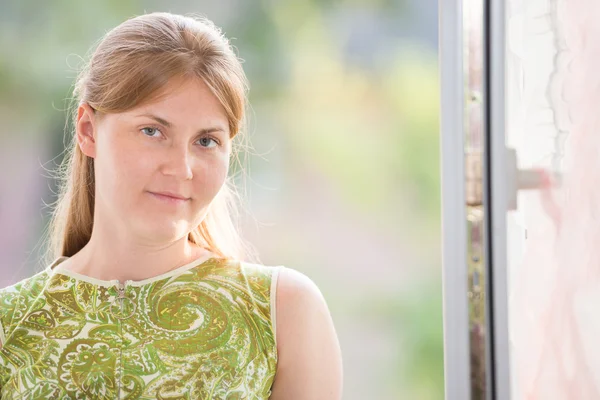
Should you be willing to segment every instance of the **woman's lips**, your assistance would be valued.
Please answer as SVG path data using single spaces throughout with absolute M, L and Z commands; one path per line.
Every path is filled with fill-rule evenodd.
M 155 198 L 168 204 L 179 205 L 187 203 L 190 199 L 185 199 L 174 197 L 169 195 L 151 192 L 147 192 L 150 193 Z

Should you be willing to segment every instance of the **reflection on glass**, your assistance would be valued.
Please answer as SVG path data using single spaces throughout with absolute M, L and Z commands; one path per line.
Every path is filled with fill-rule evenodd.
M 560 171 L 563 176 L 561 187 L 553 186 L 553 179 L 548 179 L 544 190 L 519 193 L 518 208 L 507 215 L 509 291 L 512 399 L 600 399 L 600 350 L 597 343 L 600 336 L 600 318 L 596 309 L 600 301 L 600 185 L 600 125 L 597 115 L 600 57 L 600 45 L 590 39 L 598 35 L 597 21 L 593 18 L 600 10 L 598 2 L 586 1 L 571 3 L 561 0 L 509 0 L 507 10 L 507 145 L 516 149 L 521 168 L 538 168 Z
M 527 4 L 526 0 L 510 0 L 507 5 L 506 102 L 507 111 L 506 136 L 507 146 L 516 149 L 519 168 L 550 168 L 557 160 L 558 155 L 555 139 L 558 134 L 553 118 L 553 110 L 547 92 L 555 67 L 553 59 L 556 53 L 554 28 L 549 14 L 551 10 L 549 1 Z M 540 206 L 538 192 L 520 192 L 518 196 L 518 209 L 507 214 L 507 236 L 509 295 L 509 333 L 511 358 L 511 398 L 524 399 L 531 390 L 531 383 L 538 367 L 539 361 L 528 363 L 540 349 L 534 342 L 542 337 L 535 329 L 536 322 L 528 314 L 535 315 L 543 306 L 533 298 L 533 294 L 549 288 L 551 284 L 544 279 L 547 275 L 535 267 L 535 263 L 525 262 L 525 255 L 535 249 L 530 244 L 545 230 L 549 233 L 544 210 Z M 544 257 L 538 257 L 539 266 L 549 265 L 550 252 Z M 553 240 L 546 235 L 546 240 Z

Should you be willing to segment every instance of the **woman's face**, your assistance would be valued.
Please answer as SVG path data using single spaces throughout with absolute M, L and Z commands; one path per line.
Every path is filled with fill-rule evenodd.
M 87 125 L 81 123 L 83 111 L 79 110 L 78 137 L 83 152 L 94 158 L 96 201 L 96 223 L 107 223 L 150 244 L 164 244 L 183 238 L 204 219 L 210 204 L 221 188 L 227 177 L 231 147 L 228 121 L 225 111 L 217 99 L 201 80 L 188 80 L 183 84 L 174 81 L 166 87 L 165 94 L 157 100 L 122 113 L 106 114 L 96 118 Z M 91 125 L 94 133 L 93 143 L 85 136 L 85 132 Z M 178 199 L 169 196 L 183 197 Z

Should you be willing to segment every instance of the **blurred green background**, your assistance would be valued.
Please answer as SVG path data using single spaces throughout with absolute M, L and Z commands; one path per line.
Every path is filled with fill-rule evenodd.
M 317 282 L 329 305 L 342 347 L 344 366 L 344 399 L 443 399 L 443 353 L 441 277 L 439 143 L 439 103 L 437 49 L 437 2 L 412 0 L 214 1 L 128 1 L 78 2 L 57 0 L 51 2 L 0 0 L 0 287 L 7 285 L 40 270 L 41 239 L 56 189 L 48 171 L 56 167 L 63 151 L 66 110 L 77 69 L 93 44 L 107 31 L 131 16 L 154 11 L 203 14 L 222 27 L 243 60 L 251 85 L 250 137 L 255 150 L 248 162 L 246 236 L 259 251 L 263 265 L 285 265 L 303 272 Z

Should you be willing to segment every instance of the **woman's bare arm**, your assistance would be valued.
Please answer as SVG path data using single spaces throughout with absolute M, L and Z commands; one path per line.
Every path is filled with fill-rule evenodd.
M 276 306 L 276 330 L 278 354 L 278 365 L 270 400 L 292 399 L 297 400 L 339 400 L 342 395 L 342 358 L 339 342 L 327 304 L 319 289 L 313 281 L 302 273 L 290 268 L 282 268 L 277 283 Z

